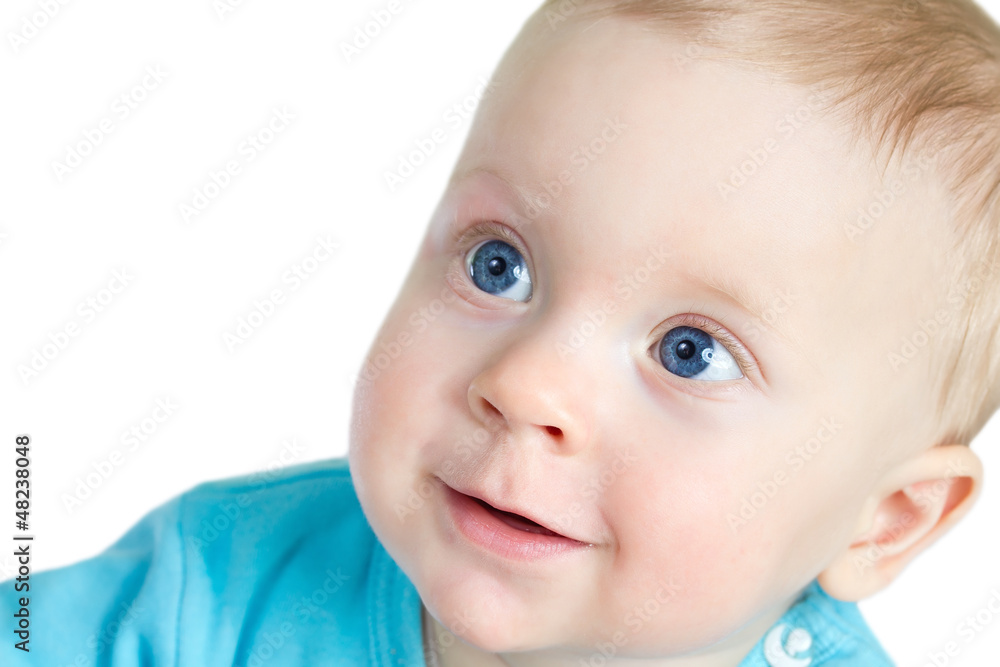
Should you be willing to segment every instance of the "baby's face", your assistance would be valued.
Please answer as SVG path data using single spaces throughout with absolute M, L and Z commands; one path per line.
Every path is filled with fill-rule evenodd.
M 492 652 L 536 650 L 585 659 L 600 642 L 612 642 L 618 655 L 669 655 L 709 646 L 738 658 L 857 534 L 859 513 L 882 467 L 930 428 L 931 399 L 925 351 L 897 369 L 887 360 L 942 301 L 935 254 L 948 240 L 931 220 L 937 200 L 925 191 L 924 176 L 889 171 L 883 185 L 867 158 L 848 148 L 846 131 L 816 113 L 820 101 L 804 88 L 773 83 L 764 75 L 683 56 L 688 46 L 624 20 L 609 19 L 592 25 L 534 26 L 502 64 L 410 273 L 373 346 L 355 397 L 350 459 L 360 499 L 376 533 L 418 589 L 431 614 L 475 646 Z M 881 215 L 859 235 L 844 229 L 882 195 Z M 547 531 L 485 506 L 473 498 L 541 523 Z M 905 186 L 889 203 L 884 192 L 896 178 Z

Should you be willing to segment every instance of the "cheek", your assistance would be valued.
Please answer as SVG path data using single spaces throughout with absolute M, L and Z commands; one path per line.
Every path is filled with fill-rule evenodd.
M 797 421 L 759 409 L 752 418 L 717 421 L 714 428 L 673 423 L 660 425 L 646 446 L 638 448 L 639 463 L 605 492 L 603 509 L 613 522 L 618 548 L 613 560 L 615 590 L 605 593 L 616 600 L 615 616 L 606 617 L 611 631 L 625 626 L 633 648 L 653 651 L 666 637 L 677 638 L 691 648 L 721 641 L 767 610 L 776 610 L 819 572 L 831 552 L 830 520 L 826 513 L 831 484 L 818 485 L 805 471 L 781 485 L 768 486 L 776 471 L 787 470 L 786 452 L 803 439 L 791 434 L 815 432 L 808 417 L 799 417 Z M 831 467 L 816 458 L 808 470 L 820 474 Z M 829 455 L 835 454 L 832 440 Z
M 439 289 L 416 290 L 418 276 L 411 274 L 409 281 L 386 317 L 363 363 L 353 396 L 349 452 L 352 474 L 363 508 L 372 514 L 373 527 L 378 528 L 379 514 L 391 525 L 395 520 L 394 507 L 405 506 L 412 492 L 418 489 L 422 476 L 431 466 L 430 453 L 451 435 L 448 428 L 456 412 L 467 400 L 462 378 L 464 365 L 461 350 L 467 347 L 446 323 L 454 308 L 454 301 Z
M 730 489 L 720 482 L 720 471 L 677 465 L 668 470 L 639 470 L 607 497 L 609 513 L 621 518 L 615 528 L 621 546 L 614 565 L 620 590 L 620 625 L 624 626 L 639 653 L 645 645 L 652 654 L 667 636 L 672 638 L 675 650 L 692 649 L 722 640 L 746 623 L 760 608 L 767 594 L 765 578 L 755 575 L 774 554 L 750 549 L 723 521 L 718 509 L 732 502 Z
M 400 488 L 412 487 L 413 464 L 421 446 L 429 435 L 427 426 L 433 417 L 422 403 L 436 391 L 434 377 L 426 374 L 425 364 L 420 364 L 422 337 L 414 335 L 406 320 L 410 309 L 409 300 L 399 299 L 387 316 L 370 349 L 360 372 L 353 396 L 349 451 L 352 475 L 365 512 L 376 512 L 395 501 Z
M 368 449 L 375 444 L 376 434 L 411 429 L 416 425 L 413 420 L 421 413 L 414 409 L 420 401 L 428 401 L 436 393 L 443 368 L 436 350 L 441 343 L 435 340 L 435 323 L 450 306 L 428 286 L 427 267 L 421 267 L 419 258 L 405 279 L 401 290 L 375 336 L 363 362 L 355 388 L 352 409 L 352 451 Z

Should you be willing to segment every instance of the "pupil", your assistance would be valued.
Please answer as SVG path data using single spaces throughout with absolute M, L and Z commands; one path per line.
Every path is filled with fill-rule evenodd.
M 498 276 L 504 273 L 506 266 L 505 260 L 499 257 L 495 257 L 488 262 L 488 271 L 494 276 Z
M 695 355 L 695 346 L 690 340 L 683 340 L 678 343 L 675 349 L 677 356 L 686 361 Z

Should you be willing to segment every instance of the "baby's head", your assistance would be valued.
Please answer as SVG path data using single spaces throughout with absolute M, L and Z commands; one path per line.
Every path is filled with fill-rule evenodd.
M 997 276 L 1000 154 L 1000 33 L 975 6 L 963 2 L 567 0 L 549 3 L 533 16 L 500 65 L 409 275 L 379 334 L 356 390 L 350 458 L 358 494 L 370 523 L 435 618 L 468 642 L 461 651 L 537 652 L 577 664 L 603 642 L 624 657 L 670 656 L 697 651 L 736 664 L 814 577 L 834 597 L 855 601 L 878 591 L 967 512 L 980 489 L 980 462 L 967 445 L 998 405 L 1000 286 Z

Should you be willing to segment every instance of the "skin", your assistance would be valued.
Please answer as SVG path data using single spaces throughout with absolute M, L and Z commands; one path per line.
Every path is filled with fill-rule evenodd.
M 803 106 L 819 109 L 811 91 L 749 68 L 707 60 L 676 60 L 686 44 L 627 20 L 571 21 L 554 32 L 536 16 L 506 55 L 400 293 L 373 344 L 355 394 L 350 447 L 350 466 L 364 511 L 381 542 L 416 586 L 427 610 L 424 621 L 445 643 L 443 665 L 577 665 L 593 658 L 602 642 L 615 643 L 613 665 L 736 666 L 814 578 L 847 599 L 883 587 L 907 560 L 959 517 L 978 490 L 976 470 L 949 484 L 924 508 L 913 491 L 943 476 L 943 456 L 925 454 L 935 442 L 928 353 L 896 371 L 885 360 L 945 298 L 939 249 L 954 241 L 940 222 L 949 212 L 929 170 L 920 174 L 863 236 L 849 240 L 844 228 L 900 171 L 894 166 L 882 174 L 844 128 L 816 111 L 789 136 L 776 123 Z M 467 541 L 448 518 L 443 482 L 501 500 L 592 546 L 534 562 L 508 560 Z M 487 221 L 510 229 L 531 275 L 531 300 L 521 301 L 483 292 L 465 271 L 465 256 L 495 233 L 458 245 L 454 235 Z M 657 354 L 660 338 L 677 326 L 701 327 L 742 362 L 739 379 L 687 380 L 668 371 Z M 845 557 L 883 537 L 904 510 L 916 513 L 917 521 L 866 574 L 845 565 Z M 723 198 L 718 186 L 771 138 L 779 145 L 741 186 Z M 739 515 L 744 502 L 770 487 L 772 492 L 748 519 Z M 741 290 L 756 296 L 746 309 L 737 303 Z M 395 342 L 396 355 L 378 357 Z

